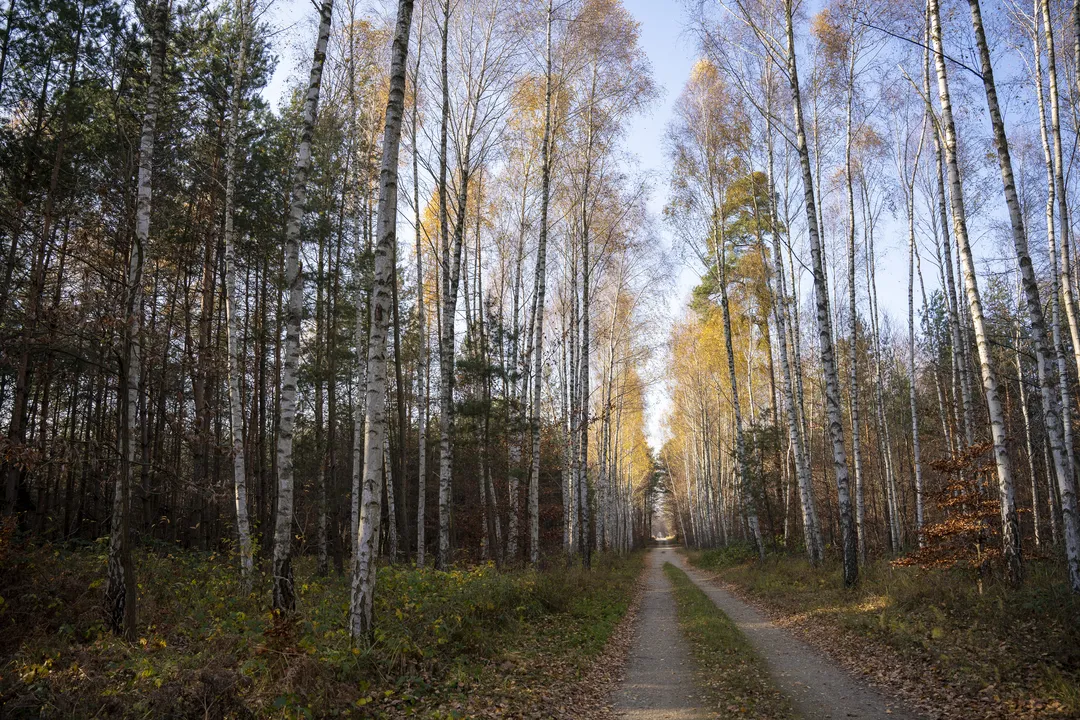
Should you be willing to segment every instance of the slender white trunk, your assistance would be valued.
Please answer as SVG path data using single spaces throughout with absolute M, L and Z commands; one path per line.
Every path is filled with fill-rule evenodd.
M 392 47 L 389 89 L 386 107 L 380 170 L 377 224 L 378 239 L 375 248 L 375 270 L 372 291 L 370 322 L 371 328 L 367 351 L 368 378 L 366 394 L 364 465 L 360 521 L 358 531 L 358 551 L 355 558 L 352 581 L 349 624 L 352 637 L 370 639 L 374 627 L 372 613 L 375 574 L 376 545 L 381 512 L 379 481 L 383 468 L 386 438 L 386 350 L 391 309 L 396 235 L 398 189 L 398 159 L 405 98 L 406 68 L 414 0 L 399 0 Z
M 448 42 L 450 15 L 450 1 L 444 0 L 442 10 L 441 38 L 442 48 L 440 64 L 442 97 L 439 154 L 439 179 L 438 183 L 441 268 L 441 306 L 439 342 L 440 362 L 440 381 L 439 410 L 440 414 L 438 536 L 437 567 L 446 571 L 450 564 L 450 532 L 452 451 L 451 440 L 452 425 L 454 326 L 457 287 L 451 288 L 450 250 L 448 200 L 449 185 L 447 181 L 448 165 L 449 95 L 448 64 Z
M 1073 293 L 1072 259 L 1069 247 L 1071 234 L 1060 125 L 1060 102 L 1058 92 L 1053 30 L 1051 15 L 1047 0 L 1043 0 L 1042 7 L 1043 28 L 1046 40 L 1047 68 L 1050 109 L 1050 124 L 1053 141 L 1054 171 L 1060 229 L 1060 270 L 1062 294 L 1061 300 L 1065 307 L 1077 365 L 1080 369 L 1080 332 Z M 1067 475 L 1061 472 L 1057 473 L 1064 539 L 1072 592 L 1080 592 L 1080 520 L 1077 509 L 1075 467 Z M 1051 456 L 1054 449 L 1051 443 Z
M 130 489 L 135 477 L 136 436 L 138 425 L 138 395 L 141 373 L 139 348 L 143 309 L 142 291 L 144 254 L 149 238 L 156 125 L 162 88 L 169 19 L 169 4 L 162 0 L 153 6 L 149 29 L 151 40 L 150 75 L 140 137 L 135 222 L 135 231 L 128 261 L 125 306 L 123 381 L 124 399 L 121 444 L 121 471 L 116 481 L 112 506 L 104 608 L 108 624 L 112 632 L 134 638 L 136 618 L 136 587 L 134 566 L 131 555 L 129 521 Z
M 424 290 L 424 274 L 419 191 L 418 112 L 419 78 L 423 42 L 418 42 L 413 77 L 413 99 L 411 113 L 411 127 L 413 147 L 413 194 L 417 291 L 417 305 L 419 345 L 417 367 L 418 449 L 417 561 L 417 567 L 423 568 L 426 558 L 426 480 L 429 365 L 428 358 L 428 342 Z M 417 35 L 423 38 L 423 12 L 421 18 Z
M 782 388 L 783 404 L 787 421 L 789 442 L 793 455 L 803 523 L 804 541 L 811 564 L 816 565 L 823 560 L 823 549 L 813 493 L 811 469 L 805 453 L 801 425 L 793 393 L 793 375 L 788 353 L 787 307 L 789 301 L 785 284 L 785 273 L 780 241 L 780 232 L 776 222 L 776 208 L 773 202 L 770 208 L 774 266 L 774 319 L 777 331 L 777 342 L 783 378 Z M 771 198 L 775 197 L 774 188 L 774 160 L 771 116 L 768 116 L 768 181 Z
M 1057 190 L 1053 155 L 1050 144 L 1042 80 L 1042 66 L 1040 44 L 1039 17 L 1042 0 L 1035 0 L 1033 37 L 1037 102 L 1040 122 L 1040 133 L 1046 170 L 1047 197 L 1045 210 L 1048 250 L 1051 268 L 1051 340 L 1053 344 L 1058 377 L 1058 389 L 1065 454 L 1069 477 L 1074 478 L 1077 465 L 1073 442 L 1071 408 L 1072 398 L 1069 386 L 1069 371 L 1061 324 L 1062 284 L 1054 219 Z M 1050 524 L 1055 545 L 1058 539 L 1057 514 L 1055 507 L 1055 481 L 1048 481 Z M 1046 474 L 1050 475 L 1050 466 L 1048 462 Z
M 859 560 L 865 564 L 867 555 L 866 542 L 864 488 L 859 420 L 858 358 L 858 319 L 856 297 L 856 255 L 855 251 L 856 221 L 852 156 L 853 130 L 854 79 L 856 58 L 854 32 L 849 42 L 845 146 L 845 170 L 848 207 L 848 299 L 849 321 L 849 380 L 852 460 L 855 489 L 855 513 Z
M 919 546 L 924 546 L 923 528 L 924 524 L 924 494 L 919 433 L 918 412 L 916 385 L 917 375 L 915 345 L 914 285 L 916 244 L 914 226 L 914 180 L 918 158 L 912 171 L 912 180 L 908 184 L 907 203 L 909 246 L 908 320 L 909 324 L 908 349 L 909 371 L 909 399 L 911 418 L 913 457 L 913 467 L 915 479 L 916 503 L 916 529 Z
M 1027 457 L 1027 464 L 1031 482 L 1032 504 L 1032 521 L 1034 533 L 1034 542 L 1037 547 L 1041 545 L 1040 524 L 1040 514 L 1038 484 L 1038 476 L 1036 472 L 1030 418 L 1022 358 L 1020 349 L 1022 339 L 1018 323 L 1014 337 L 1014 354 L 1018 381 L 1019 399 L 1024 427 L 1025 450 Z M 1018 283 L 1018 295 L 1021 290 Z
M 539 488 L 541 459 L 540 426 L 540 402 L 542 390 L 544 315 L 546 280 L 546 262 L 550 189 L 552 132 L 552 48 L 553 0 L 548 0 L 546 30 L 545 113 L 542 147 L 541 214 L 535 278 L 536 288 L 536 306 L 534 320 L 533 359 L 533 390 L 531 424 L 532 442 L 532 466 L 530 475 L 528 508 L 530 540 L 530 562 L 536 566 L 540 559 L 539 536 Z
M 517 564 L 519 557 L 520 517 L 520 484 L 522 469 L 522 439 L 523 398 L 528 392 L 518 375 L 523 375 L 521 345 L 521 301 L 523 281 L 524 248 L 526 231 L 527 195 L 531 165 L 527 165 L 520 198 L 519 229 L 512 293 L 512 307 L 510 368 L 507 377 L 507 424 L 508 500 L 507 557 L 510 563 Z
M 993 129 L 1006 202 L 1008 207 L 1014 244 L 1035 353 L 1045 426 L 1059 487 L 1070 489 L 1071 512 L 1066 516 L 1066 549 L 1073 592 L 1080 592 L 1080 542 L 1070 544 L 1069 522 L 1072 523 L 1072 539 L 1079 542 L 1076 524 L 1075 496 L 1071 491 L 1074 482 L 1064 452 L 1064 442 L 1056 401 L 1052 366 L 1047 350 L 1047 338 L 1042 303 L 1037 282 L 1029 253 L 1021 206 L 1016 191 L 1008 142 L 998 102 L 991 58 L 983 25 L 979 0 L 968 0 L 983 73 L 983 82 Z M 1000 490 L 1002 506 L 1002 522 L 1007 525 L 1006 533 L 1016 533 L 1017 554 L 1019 554 L 1019 522 L 1012 490 L 1004 488 Z M 1016 558 L 1017 568 L 1012 570 L 1014 582 L 1020 579 L 1019 558 Z
M 1019 533 L 1015 505 L 1011 463 L 1007 450 L 1003 407 L 999 398 L 996 374 L 993 367 L 990 347 L 986 334 L 982 305 L 967 229 L 967 221 L 957 155 L 957 141 L 942 41 L 938 0 L 929 0 L 930 12 L 930 35 L 935 58 L 944 140 L 944 150 L 950 190 L 950 197 L 957 248 L 962 267 L 972 326 L 975 333 L 984 391 L 990 422 L 998 480 L 999 499 L 1001 503 L 1003 553 L 1010 576 L 1018 583 L 1022 575 Z
M 236 315 L 236 300 L 235 251 L 236 237 L 234 221 L 235 210 L 236 160 L 249 35 L 250 11 L 247 0 L 238 0 L 237 5 L 240 33 L 238 54 L 235 62 L 231 95 L 231 116 L 227 133 L 225 162 L 226 182 L 224 231 L 225 277 L 226 290 L 225 303 L 228 356 L 228 394 L 230 409 L 230 428 L 234 475 L 234 493 L 241 572 L 244 588 L 248 587 L 253 569 L 253 560 L 248 511 L 243 434 L 242 398 L 239 378 L 242 366 L 240 350 L 238 346 L 239 321 Z
M 811 250 L 821 358 L 824 374 L 826 407 L 838 495 L 844 566 L 844 581 L 847 586 L 854 585 L 858 578 L 857 541 L 851 504 L 848 469 L 844 440 L 839 384 L 828 299 L 828 287 L 826 282 L 818 222 L 813 174 L 811 166 L 803 117 L 797 67 L 792 0 L 785 0 L 785 11 L 788 66 L 788 75 L 791 89 L 796 136 L 796 147 L 801 166 L 807 224 Z
M 300 250 L 302 226 L 307 204 L 307 180 L 311 165 L 311 149 L 332 14 L 332 0 L 325 0 L 320 8 L 320 23 L 303 111 L 300 140 L 293 174 L 289 216 L 286 227 L 285 249 L 287 300 L 285 319 L 286 337 L 277 446 L 278 500 L 274 532 L 273 557 L 273 609 L 283 612 L 292 612 L 295 608 L 295 594 L 291 564 L 293 511 L 294 503 L 293 432 L 296 411 L 297 377 L 300 349 L 301 320 L 303 307 L 303 279 L 300 264 Z

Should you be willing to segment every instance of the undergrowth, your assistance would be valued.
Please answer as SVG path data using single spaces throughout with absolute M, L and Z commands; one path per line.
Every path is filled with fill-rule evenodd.
M 720 718 L 755 718 L 761 720 L 779 720 L 796 717 L 789 701 L 773 684 L 766 664 L 732 622 L 684 572 L 670 563 L 665 563 L 664 571 L 674 587 L 680 628 L 689 641 L 699 669 L 699 685 L 707 691 L 713 707 Z
M 853 589 L 844 589 L 840 564 L 833 562 L 815 569 L 803 558 L 782 555 L 770 556 L 764 564 L 758 564 L 751 548 L 738 547 L 687 553 L 693 565 L 712 571 L 770 605 L 786 612 L 833 623 L 862 637 L 884 643 L 902 655 L 940 669 L 957 690 L 971 696 L 988 696 L 1021 710 L 1036 708 L 1072 717 L 1080 715 L 1080 599 L 1071 593 L 1059 564 L 1043 560 L 1028 560 L 1025 582 L 1017 589 L 1000 580 L 983 583 L 981 590 L 973 570 L 898 567 L 883 560 L 861 567 L 859 584 Z
M 642 557 L 599 556 L 592 571 L 560 567 L 547 571 L 499 571 L 488 564 L 445 572 L 388 566 L 378 569 L 375 609 L 377 630 L 371 645 L 353 646 L 346 628 L 349 597 L 348 579 L 337 575 L 317 577 L 312 564 L 302 557 L 296 564 L 297 614 L 285 619 L 268 612 L 269 578 L 260 573 L 249 592 L 242 591 L 234 559 L 220 554 L 142 550 L 136 553 L 139 625 L 135 644 L 106 633 L 99 606 L 106 561 L 104 544 L 83 547 L 23 547 L 7 554 L 0 569 L 0 708 L 4 717 L 304 718 L 334 716 L 439 718 L 513 715 L 542 700 L 545 691 L 582 675 L 626 610 Z

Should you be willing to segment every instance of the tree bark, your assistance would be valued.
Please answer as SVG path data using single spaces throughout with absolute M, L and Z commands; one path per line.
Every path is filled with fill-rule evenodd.
M 848 469 L 844 440 L 838 376 L 828 301 L 828 287 L 826 282 L 818 223 L 813 175 L 804 124 L 797 68 L 796 49 L 794 36 L 792 0 L 785 0 L 785 8 L 788 72 L 792 96 L 796 135 L 796 148 L 800 161 L 804 190 L 804 199 L 811 250 L 821 357 L 824 374 L 826 407 L 838 495 L 843 553 L 843 573 L 845 585 L 851 587 L 858 579 L 857 542 L 851 505 Z
M 1077 527 L 1076 506 L 1073 478 L 1064 451 L 1064 439 L 1056 402 L 1052 367 L 1048 352 L 1046 328 L 1040 293 L 1029 253 L 1021 206 L 1016 190 L 1008 141 L 998 101 L 991 59 L 982 19 L 979 0 L 968 0 L 983 73 L 983 82 L 991 120 L 1015 249 L 1035 354 L 1045 425 L 1058 484 L 1062 491 L 1066 536 L 1066 552 L 1072 592 L 1080 592 L 1080 531 Z M 999 490 L 1004 535 L 1015 534 L 1017 559 L 1013 560 L 1007 551 L 1013 581 L 1018 583 L 1022 576 L 1019 555 L 1020 529 L 1013 488 L 1002 482 Z
M 536 566 L 540 560 L 539 537 L 539 488 L 541 457 L 540 428 L 540 403 L 543 373 L 543 358 L 544 316 L 546 281 L 546 260 L 548 233 L 552 142 L 552 114 L 551 110 L 553 89 L 552 66 L 552 28 L 554 13 L 553 0 L 548 0 L 546 28 L 545 112 L 542 145 L 541 212 L 535 278 L 536 290 L 535 301 L 533 352 L 533 393 L 531 413 L 532 463 L 530 476 L 528 506 L 530 541 L 530 562 Z
M 989 415 L 998 480 L 999 498 L 1001 502 L 1003 553 L 1010 577 L 1018 583 L 1022 576 L 1022 564 L 1018 526 L 1015 508 L 1011 462 L 1006 447 L 1004 415 L 986 333 L 981 299 L 967 231 L 967 222 L 957 154 L 957 141 L 942 41 L 938 0 L 928 0 L 930 8 L 930 32 L 937 74 L 946 165 L 949 183 L 952 214 L 958 253 L 962 265 L 965 288 L 978 351 L 985 398 Z
M 358 534 L 358 551 L 354 562 L 350 608 L 350 631 L 354 640 L 371 640 L 374 626 L 372 614 L 375 577 L 376 546 L 381 509 L 379 481 L 382 473 L 384 444 L 386 436 L 386 352 L 396 237 L 399 147 L 405 100 L 406 68 L 414 0 L 399 0 L 392 48 L 389 90 L 386 108 L 378 206 L 378 239 L 375 249 L 375 275 L 373 283 L 370 320 L 371 328 L 367 351 L 368 379 L 366 390 L 365 435 L 363 486 Z
M 139 388 L 141 376 L 139 346 L 143 312 L 142 291 L 144 256 L 149 239 L 156 127 L 163 84 L 164 66 L 168 40 L 169 6 L 166 0 L 161 0 L 152 7 L 149 30 L 151 38 L 150 76 L 140 138 L 135 223 L 135 231 L 128 261 L 125 305 L 124 354 L 121 364 L 121 382 L 123 399 L 120 473 L 115 485 L 112 509 L 104 607 L 108 624 L 112 631 L 132 640 L 136 633 L 136 590 L 135 571 L 131 553 L 130 522 L 130 487 L 134 479 Z
M 286 226 L 285 249 L 285 281 L 288 293 L 285 317 L 286 334 L 276 455 L 278 491 L 274 533 L 272 575 L 273 579 L 273 609 L 287 614 L 295 610 L 295 593 L 292 568 L 292 532 L 294 499 L 293 432 L 296 410 L 297 380 L 303 299 L 303 280 L 300 262 L 301 232 L 307 204 L 307 181 L 311 166 L 312 142 L 327 46 L 331 27 L 333 0 L 324 0 L 320 7 L 320 22 L 303 110 L 300 139 L 292 181 L 289 215 Z
M 234 495 L 241 574 L 244 586 L 248 586 L 253 569 L 253 559 L 248 512 L 245 454 L 240 376 L 242 365 L 242 352 L 238 344 L 239 326 L 236 310 L 237 296 L 235 269 L 235 255 L 236 235 L 234 222 L 235 210 L 236 171 L 239 130 L 243 100 L 243 88 L 246 72 L 247 47 L 249 42 L 250 9 L 247 0 L 237 0 L 240 32 L 240 45 L 234 66 L 231 102 L 231 118 L 227 136 L 225 164 L 226 180 L 224 231 L 226 296 L 225 302 L 228 354 L 228 391 L 230 410 L 230 428 L 234 477 Z

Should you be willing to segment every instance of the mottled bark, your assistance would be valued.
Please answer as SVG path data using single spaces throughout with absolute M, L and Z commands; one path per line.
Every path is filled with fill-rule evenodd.
M 854 585 L 858 578 L 857 541 L 851 504 L 848 469 L 844 440 L 839 384 L 828 299 L 828 292 L 818 222 L 814 182 L 803 117 L 797 66 L 792 0 L 786 0 L 785 5 L 788 75 L 791 89 L 796 137 L 796 148 L 801 168 L 806 215 L 811 251 L 821 358 L 824 376 L 826 409 L 838 497 L 843 554 L 844 580 L 846 586 Z
M 238 0 L 237 7 L 240 33 L 239 47 L 233 71 L 230 107 L 231 115 L 227 134 L 225 162 L 226 184 L 224 229 L 225 293 L 225 311 L 226 315 L 228 394 L 230 410 L 230 429 L 234 477 L 234 495 L 241 573 L 245 587 L 249 583 L 253 568 L 253 559 L 248 512 L 247 489 L 240 375 L 242 366 L 242 353 L 239 346 L 240 329 L 237 314 L 237 297 L 235 266 L 235 202 L 238 140 L 243 102 L 243 86 L 245 81 L 247 52 L 250 39 L 251 10 L 247 0 Z
M 1002 537 L 1004 558 L 1011 577 L 1018 583 L 1022 576 L 1022 565 L 1018 524 L 1015 507 L 1011 462 L 1007 450 L 1003 407 L 999 398 L 996 373 L 993 367 L 990 346 L 987 338 L 981 298 L 967 228 L 967 221 L 957 153 L 957 140 L 942 41 L 940 16 L 938 0 L 929 0 L 930 36 L 935 58 L 941 114 L 943 141 L 955 238 L 961 263 L 971 322 L 975 334 L 983 386 L 990 422 L 1003 524 Z
M 292 532 L 294 501 L 293 436 L 296 409 L 297 379 L 303 298 L 303 279 L 300 264 L 300 250 L 302 227 L 307 205 L 307 181 L 311 166 L 312 142 L 332 15 L 332 0 L 324 0 L 320 7 L 320 22 L 303 110 L 300 139 L 293 176 L 285 242 L 285 282 L 288 296 L 285 311 L 285 353 L 282 377 L 277 446 L 277 511 L 275 517 L 272 572 L 273 582 L 273 609 L 282 612 L 295 611 L 295 593 L 292 568 Z
M 550 194 L 552 135 L 551 131 L 553 82 L 552 71 L 552 29 L 554 13 L 553 0 L 548 0 L 546 27 L 545 112 L 542 142 L 541 213 L 535 277 L 536 291 L 535 295 L 536 305 L 534 317 L 532 359 L 534 364 L 532 380 L 533 392 L 531 415 L 532 463 L 528 492 L 528 505 L 530 548 L 530 562 L 536 566 L 539 562 L 539 485 L 541 460 L 540 449 L 540 403 L 543 375 L 543 361 L 544 313 L 546 282 L 546 263 Z
M 381 508 L 379 483 L 383 470 L 384 450 L 386 442 L 386 353 L 396 237 L 399 150 L 405 98 L 406 68 L 414 0 L 399 0 L 392 47 L 389 90 L 386 108 L 379 182 L 377 225 L 378 238 L 375 248 L 375 272 L 372 289 L 369 338 L 367 352 L 367 372 L 364 462 L 360 519 L 358 531 L 358 551 L 354 560 L 349 621 L 351 635 L 355 639 L 370 639 L 374 628 L 372 613 L 375 576 L 376 545 Z
M 134 481 L 139 389 L 141 374 L 140 339 L 143 311 L 143 277 L 144 257 L 149 240 L 156 127 L 161 98 L 169 19 L 169 4 L 162 0 L 152 7 L 148 30 L 151 38 L 150 74 L 140 136 L 134 235 L 128 261 L 124 311 L 125 315 L 121 386 L 123 406 L 121 418 L 121 466 L 112 501 L 104 608 L 108 625 L 113 632 L 133 640 L 136 632 L 136 583 L 131 551 L 130 524 L 130 488 Z

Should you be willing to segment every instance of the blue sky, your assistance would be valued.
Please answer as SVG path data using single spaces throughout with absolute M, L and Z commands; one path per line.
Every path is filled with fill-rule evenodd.
M 651 61 L 655 82 L 660 91 L 660 96 L 649 111 L 632 119 L 628 137 L 628 149 L 638 156 L 642 169 L 651 175 L 653 182 L 649 209 L 659 218 L 667 196 L 668 167 L 662 140 L 665 129 L 671 118 L 673 104 L 678 97 L 696 59 L 694 38 L 685 31 L 685 17 L 682 5 L 678 0 L 624 0 L 626 6 L 640 24 L 640 43 Z M 654 386 L 650 393 L 647 429 L 650 442 L 657 451 L 663 440 L 661 424 L 666 412 L 668 401 L 662 383 Z M 667 304 L 668 312 L 673 320 L 681 315 L 687 295 L 698 279 L 696 272 L 689 267 L 675 266 L 678 277 Z M 662 222 L 657 222 L 659 240 L 671 250 L 671 235 Z

